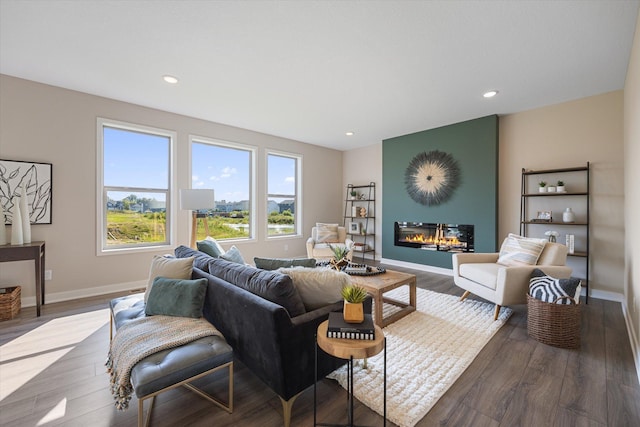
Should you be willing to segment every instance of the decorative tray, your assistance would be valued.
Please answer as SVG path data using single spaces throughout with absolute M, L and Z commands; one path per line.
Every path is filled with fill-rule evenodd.
M 371 276 L 384 273 L 387 271 L 382 267 L 369 266 L 365 264 L 357 264 L 351 263 L 341 268 L 342 271 L 350 275 L 365 276 Z

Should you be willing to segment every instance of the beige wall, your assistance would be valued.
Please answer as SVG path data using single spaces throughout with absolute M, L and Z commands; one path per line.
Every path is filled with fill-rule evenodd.
M 366 185 L 373 181 L 376 185 L 376 198 L 374 211 L 377 212 L 375 226 L 376 234 L 375 239 L 376 251 L 375 256 L 376 260 L 380 260 L 381 256 L 382 232 L 382 220 L 381 216 L 382 210 L 382 200 L 383 196 L 382 187 L 382 144 L 378 143 L 367 147 L 345 151 L 343 157 L 343 192 L 345 192 L 348 184 L 359 185 Z M 343 194 L 342 200 L 345 200 L 346 194 Z
M 500 117 L 499 168 L 500 179 L 499 188 L 499 241 L 509 233 L 519 231 L 521 169 L 543 169 L 584 166 L 588 160 L 591 164 L 591 198 L 590 211 L 591 219 L 590 236 L 591 258 L 590 282 L 591 291 L 609 292 L 622 294 L 624 262 L 624 166 L 623 143 L 623 91 L 609 93 Z M 584 268 L 580 259 L 574 258 L 569 260 L 575 271 Z M 554 216 L 560 215 L 563 207 L 554 208 Z M 573 205 L 573 201 L 566 201 L 567 206 Z
M 628 313 L 627 319 L 632 341 L 636 363 L 636 369 L 640 379 L 640 243 L 640 225 L 638 221 L 640 214 L 640 164 L 640 12 L 636 24 L 636 30 L 625 86 L 624 99 L 625 181 L 625 258 L 624 285 L 625 301 Z
M 32 226 L 32 240 L 45 240 L 47 248 L 46 268 L 52 270 L 53 280 L 45 282 L 48 301 L 67 299 L 110 291 L 117 288 L 130 288 L 147 278 L 150 260 L 153 254 L 171 252 L 171 248 L 151 252 L 122 255 L 96 256 L 96 118 L 100 117 L 170 130 L 177 132 L 177 174 L 178 188 L 187 188 L 190 183 L 188 140 L 190 134 L 243 143 L 258 147 L 257 180 L 258 218 L 263 218 L 267 203 L 261 203 L 265 193 L 265 148 L 303 154 L 303 236 L 266 242 L 265 225 L 258 220 L 257 241 L 237 244 L 248 262 L 255 256 L 273 256 L 290 257 L 306 255 L 305 242 L 312 225 L 320 218 L 327 221 L 341 221 L 342 176 L 332 171 L 342 171 L 342 153 L 338 151 L 116 101 L 1 75 L 0 80 L 0 158 L 53 163 L 53 224 Z M 22 284 L 23 305 L 35 304 L 33 261 L 0 263 L 0 285 Z M 178 210 L 177 244 L 189 244 L 189 213 Z

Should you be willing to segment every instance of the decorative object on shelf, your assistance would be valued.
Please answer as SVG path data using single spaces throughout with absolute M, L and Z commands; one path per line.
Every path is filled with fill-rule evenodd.
M 565 185 L 563 181 L 562 180 L 558 180 L 557 183 L 557 187 L 556 192 L 560 193 L 564 193 L 566 191 L 565 189 Z
M 6 224 L 14 224 L 14 210 L 19 207 L 13 203 L 11 196 L 19 194 L 21 185 L 25 187 L 28 205 L 31 206 L 30 219 L 34 224 L 51 224 L 52 176 L 52 164 L 48 163 L 26 162 L 22 161 L 0 160 L 0 181 L 2 185 L 0 192 L 0 201 L 4 206 Z M 22 212 L 22 216 L 26 216 L 28 212 Z
M 547 189 L 548 192 L 553 193 L 551 192 L 556 192 L 556 187 L 554 186 L 548 186 Z
M 352 206 L 351 209 L 351 216 L 353 217 L 357 217 L 358 215 L 358 207 L 356 206 Z
M 575 235 L 571 234 L 567 234 L 566 237 L 566 245 L 568 248 L 569 255 L 570 254 L 574 254 L 575 250 Z
M 343 311 L 343 317 L 346 323 L 362 323 L 364 319 L 363 301 L 366 299 L 367 293 L 365 289 L 356 285 L 348 285 L 342 288 L 341 293 L 344 300 Z
M 567 223 L 571 223 L 575 222 L 575 215 L 571 208 L 569 206 L 563 213 L 563 222 Z
M 544 193 L 542 192 L 547 192 L 546 185 L 548 184 L 544 181 L 541 181 L 537 184 L 539 184 L 539 192 Z
M 30 214 L 28 202 L 27 197 L 27 192 L 24 183 L 21 187 L 20 207 L 20 211 L 22 222 L 21 226 L 22 226 L 23 243 L 31 243 L 31 229 Z
M 356 222 L 351 222 L 350 225 L 350 233 L 358 234 L 361 232 L 360 229 L 360 223 Z
M 0 201 L 0 245 L 5 245 L 7 242 L 6 234 L 5 219 L 4 210 L 1 198 Z
M 551 230 L 545 232 L 545 235 L 548 236 L 548 241 L 554 243 L 558 240 L 556 239 L 559 234 L 558 232 Z
M 359 200 L 366 201 L 367 199 L 367 195 L 363 193 L 364 194 L 361 194 L 359 198 L 361 199 Z
M 365 218 L 367 216 L 367 212 L 366 208 L 362 207 L 361 207 L 359 212 L 359 216 Z
M 531 221 L 535 222 L 552 222 L 552 212 L 550 211 L 538 211 L 537 213 L 537 217 Z
M 354 200 L 356 199 L 358 195 L 356 191 L 355 190 L 351 190 L 350 193 L 351 199 Z
M 405 172 L 405 185 L 408 193 L 411 198 L 418 203 L 428 206 L 438 205 L 449 199 L 459 184 L 460 178 L 460 171 L 456 160 L 449 154 L 434 149 L 433 151 L 420 153 L 411 160 Z
M 21 213 L 19 205 L 21 202 L 14 197 L 12 201 L 14 207 L 13 214 L 11 230 L 11 245 L 20 245 L 24 244 L 22 230 L 23 232 L 22 224 L 22 220 Z

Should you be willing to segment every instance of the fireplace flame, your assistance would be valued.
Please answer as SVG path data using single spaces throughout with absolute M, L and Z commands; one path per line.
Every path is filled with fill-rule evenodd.
M 462 243 L 455 236 L 451 237 L 445 237 L 437 238 L 434 236 L 430 236 L 428 237 L 421 233 L 422 234 L 415 234 L 406 236 L 403 240 L 407 242 L 423 244 L 453 245 L 459 245 Z

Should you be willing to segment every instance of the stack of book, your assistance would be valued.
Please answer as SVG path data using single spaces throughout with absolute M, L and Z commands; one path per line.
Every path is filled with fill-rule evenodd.
M 344 321 L 343 313 L 339 312 L 331 312 L 329 315 L 327 333 L 328 338 L 350 339 L 361 340 L 375 340 L 375 328 L 372 316 L 371 314 L 365 314 L 363 323 L 348 323 Z

